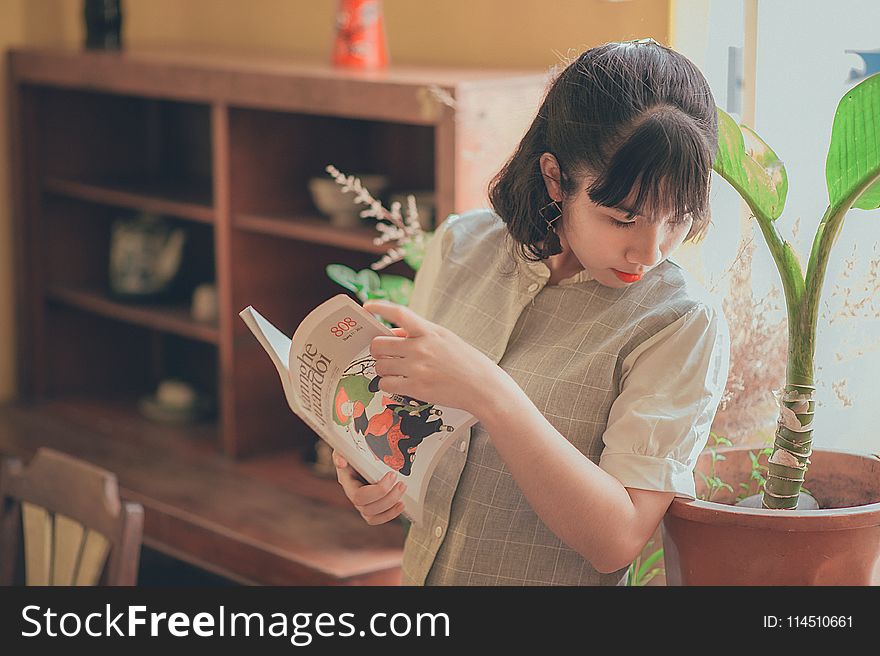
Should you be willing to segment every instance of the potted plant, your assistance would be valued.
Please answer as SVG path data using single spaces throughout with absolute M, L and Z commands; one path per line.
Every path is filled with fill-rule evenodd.
M 331 264 L 326 267 L 326 273 L 333 281 L 355 294 L 362 303 L 372 299 L 385 299 L 407 306 L 412 289 L 412 281 L 407 277 L 388 274 L 380 274 L 376 272 L 398 261 L 404 261 L 414 272 L 419 269 L 428 242 L 432 233 L 422 232 L 414 196 L 408 196 L 406 216 L 401 213 L 401 203 L 393 202 L 390 209 L 386 209 L 381 202 L 374 198 L 358 177 L 344 174 L 329 164 L 325 169 L 334 179 L 343 193 L 354 192 L 353 203 L 368 206 L 359 214 L 363 218 L 373 217 L 377 220 L 376 227 L 381 235 L 373 240 L 377 246 L 392 244 L 380 260 L 372 264 L 370 269 L 354 270 L 343 264 Z
M 787 193 L 787 177 L 782 161 L 750 128 L 739 126 L 719 108 L 719 148 L 714 169 L 738 191 L 756 219 L 781 277 L 788 322 L 788 352 L 785 385 L 779 397 L 780 417 L 768 460 L 758 507 L 735 503 L 733 486 L 717 486 L 712 501 L 674 499 L 662 523 L 667 580 L 670 584 L 757 585 L 880 585 L 880 456 L 811 448 L 815 406 L 814 355 L 821 292 L 831 251 L 850 208 L 869 210 L 880 207 L 880 75 L 872 75 L 846 93 L 836 111 L 826 166 L 829 204 L 818 226 L 805 272 L 790 244 L 781 237 L 773 223 L 782 213 Z M 707 480 L 734 482 L 752 479 L 756 461 L 748 448 L 728 447 L 702 454 L 697 466 L 704 488 Z M 809 467 L 808 496 L 801 490 Z M 815 499 L 819 509 L 810 509 L 806 502 Z

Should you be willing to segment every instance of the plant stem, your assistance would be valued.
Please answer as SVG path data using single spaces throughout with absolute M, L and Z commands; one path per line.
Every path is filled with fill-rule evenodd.
M 785 393 L 808 393 L 812 399 L 814 339 L 803 339 L 803 335 L 810 335 L 809 316 L 805 310 L 806 290 L 805 277 L 795 252 L 789 243 L 781 238 L 770 218 L 749 204 L 757 220 L 780 275 L 785 297 L 788 322 L 788 357 Z M 795 509 L 801 484 L 792 481 L 793 476 L 791 466 L 805 472 L 811 450 L 812 431 L 797 434 L 796 446 L 787 446 L 782 440 L 793 435 L 780 424 L 777 430 L 774 445 L 774 454 L 780 452 L 778 458 L 787 464 L 768 462 L 768 474 L 762 493 L 762 507 Z M 814 403 L 811 399 L 809 404 L 811 424 Z M 795 407 L 795 403 L 782 401 L 787 408 Z
M 794 251 L 789 243 L 783 240 L 776 230 L 773 221 L 757 208 L 749 204 L 750 208 L 756 219 L 773 258 L 780 276 L 786 301 L 786 307 L 789 326 L 798 323 L 798 318 L 805 291 L 804 277 L 800 264 Z M 793 332 L 789 328 L 789 335 Z

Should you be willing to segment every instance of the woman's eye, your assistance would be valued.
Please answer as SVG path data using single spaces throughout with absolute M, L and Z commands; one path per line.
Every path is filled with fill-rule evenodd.
M 612 221 L 615 227 L 622 228 L 626 228 L 634 226 L 636 223 L 636 221 L 621 221 L 614 219 Z

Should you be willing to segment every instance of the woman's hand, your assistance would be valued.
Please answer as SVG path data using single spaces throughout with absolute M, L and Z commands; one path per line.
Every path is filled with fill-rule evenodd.
M 371 525 L 379 525 L 390 521 L 398 517 L 404 509 L 404 503 L 400 500 L 407 486 L 401 481 L 396 483 L 396 472 L 389 472 L 375 484 L 367 484 L 347 462 L 343 457 L 334 450 L 332 456 L 337 474 L 337 478 L 346 495 L 367 523 Z
M 402 328 L 406 335 L 380 336 L 372 340 L 370 353 L 376 360 L 375 371 L 381 378 L 378 388 L 389 393 L 409 396 L 425 402 L 462 409 L 476 416 L 483 404 L 482 399 L 494 386 L 500 370 L 490 359 L 449 330 L 422 318 L 406 307 L 383 301 L 370 301 L 364 304 L 365 309 Z

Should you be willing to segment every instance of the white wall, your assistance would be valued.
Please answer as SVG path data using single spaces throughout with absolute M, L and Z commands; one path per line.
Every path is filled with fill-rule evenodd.
M 670 45 L 693 61 L 702 71 L 710 85 L 716 104 L 723 108 L 728 108 L 728 50 L 730 46 L 742 48 L 744 39 L 742 2 L 738 0 L 675 0 L 670 7 Z M 716 286 L 724 268 L 730 264 L 736 255 L 739 241 L 741 204 L 738 194 L 722 179 L 713 173 L 711 197 L 712 224 L 702 244 L 696 249 L 686 246 L 675 259 L 703 280 L 708 287 Z

